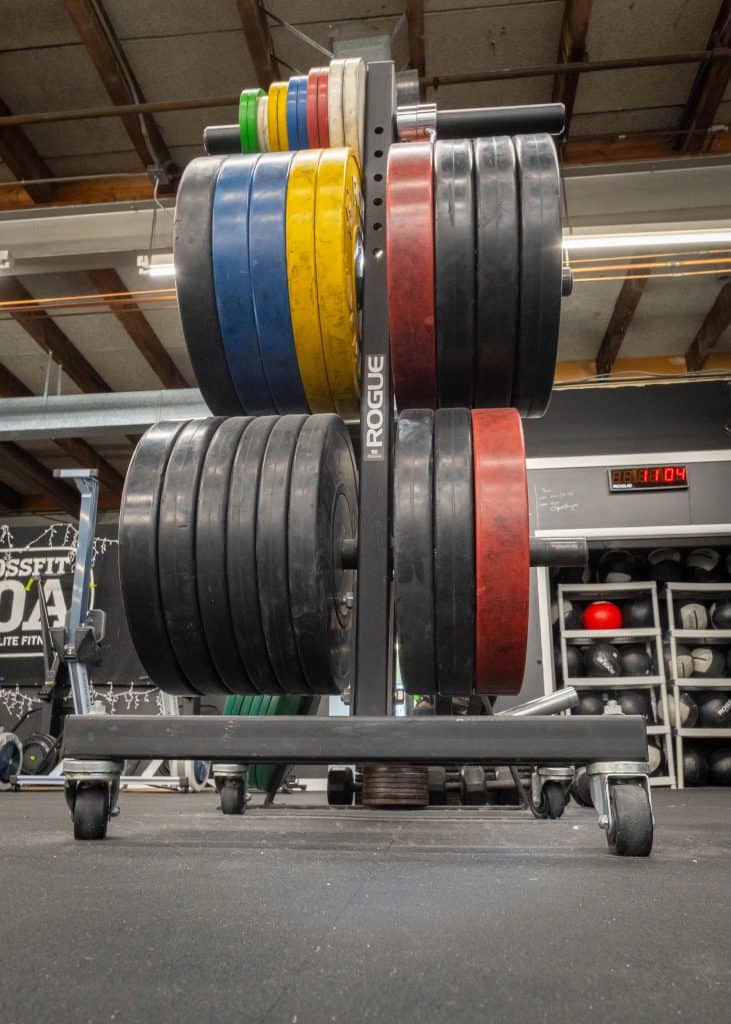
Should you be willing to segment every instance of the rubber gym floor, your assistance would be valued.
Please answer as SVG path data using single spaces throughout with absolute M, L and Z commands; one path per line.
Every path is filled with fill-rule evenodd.
M 519 810 L 446 808 L 414 813 L 327 809 L 320 793 L 281 797 L 281 805 L 267 811 L 253 806 L 242 819 L 221 816 L 213 792 L 191 795 L 122 793 L 122 815 L 111 822 L 107 841 L 75 844 L 62 794 L 26 792 L 0 795 L 3 942 L 0 963 L 0 1020 L 5 1024 L 114 1021 L 237 1022 L 475 1022 L 623 1022 L 685 1020 L 727 1024 L 731 1018 L 731 791 L 655 791 L 656 849 L 647 861 L 611 857 L 591 811 L 571 805 L 559 822 L 535 821 Z

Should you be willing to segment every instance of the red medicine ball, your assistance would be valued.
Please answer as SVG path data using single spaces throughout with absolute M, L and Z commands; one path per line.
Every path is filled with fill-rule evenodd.
M 619 607 L 613 603 L 605 601 L 599 601 L 589 604 L 583 611 L 583 625 L 586 630 L 612 630 L 622 628 L 623 622 L 622 613 Z

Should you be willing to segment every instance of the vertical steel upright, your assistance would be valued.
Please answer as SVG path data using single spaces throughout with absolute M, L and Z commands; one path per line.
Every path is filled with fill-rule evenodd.
M 385 715 L 389 712 L 393 661 L 392 617 L 391 613 L 390 502 L 393 408 L 388 337 L 388 306 L 386 264 L 386 166 L 389 147 L 393 140 L 396 96 L 394 64 L 389 61 L 368 63 L 363 182 L 364 214 L 364 269 L 363 288 L 361 434 L 360 466 L 356 670 L 352 708 L 356 715 Z

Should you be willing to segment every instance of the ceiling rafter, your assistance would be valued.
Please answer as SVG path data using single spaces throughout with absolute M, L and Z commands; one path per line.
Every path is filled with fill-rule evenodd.
M 253 62 L 258 84 L 262 89 L 268 89 L 269 85 L 279 77 L 277 70 L 274 63 L 273 49 L 269 27 L 266 17 L 257 0 L 236 0 L 242 26 L 250 56 Z
M 687 152 L 704 152 L 713 144 L 715 136 L 708 131 L 713 126 L 716 115 L 731 79 L 731 57 L 726 56 L 717 60 L 703 62 L 697 71 L 679 127 L 686 132 L 675 140 L 675 148 Z M 731 46 L 731 0 L 723 0 L 707 45 L 707 50 Z
M 557 64 L 568 64 L 587 61 L 586 43 L 592 7 L 592 0 L 565 0 L 564 12 L 558 49 Z M 568 138 L 578 85 L 580 72 L 556 74 L 554 78 L 552 100 L 563 103 L 566 109 L 566 119 L 563 139 Z
M 0 510 L 7 511 L 16 511 L 21 508 L 23 501 L 23 495 L 0 480 Z
M 46 466 L 16 443 L 8 441 L 0 443 L 0 474 L 4 465 L 8 467 L 14 475 L 19 476 L 38 488 L 41 493 L 49 495 L 59 508 L 77 518 L 79 510 L 79 499 L 75 490 L 53 476 L 52 472 Z
M 731 323 L 731 281 L 727 281 L 723 286 L 686 353 L 685 360 L 688 371 L 695 371 L 703 369 L 708 359 L 721 336 Z
M 106 15 L 101 21 L 99 10 L 92 0 L 64 0 L 65 6 L 113 104 L 124 104 L 144 102 L 144 97 L 123 53 L 122 48 Z M 144 166 L 153 165 L 173 170 L 173 163 L 171 155 L 153 115 L 148 113 L 120 115 L 130 140 Z
M 79 467 L 98 469 L 100 484 L 120 495 L 124 482 L 123 476 L 90 445 L 83 438 L 53 438 L 55 444 L 68 454 Z M 0 362 L 0 397 L 30 397 L 33 393 L 31 389 L 5 366 Z
M 27 312 L 10 311 L 10 315 L 33 339 L 43 350 L 51 354 L 53 358 L 82 391 L 91 393 L 100 392 L 108 392 L 113 390 L 76 347 L 61 328 L 50 317 L 41 305 L 35 305 Z M 0 300 L 16 302 L 35 300 L 17 277 L 1 277 L 0 282 Z
M 0 130 L 0 157 L 16 179 L 27 180 L 49 178 L 53 176 L 52 172 L 38 152 L 23 129 L 19 127 L 3 126 Z M 24 189 L 34 202 L 40 203 L 50 201 L 53 197 L 54 185 L 46 184 L 24 185 Z M 5 102 L 0 98 L 0 116 L 10 116 L 12 112 Z
M 187 388 L 188 384 L 147 319 L 131 298 L 124 308 L 111 305 L 111 310 L 139 351 L 165 387 L 172 388 Z M 117 294 L 127 292 L 127 287 L 117 271 L 111 267 L 86 271 L 94 287 L 102 294 Z
M 611 317 L 596 357 L 596 368 L 598 374 L 609 374 L 612 370 L 647 283 L 649 277 L 635 277 L 630 270 L 620 289 Z
M 418 71 L 420 79 L 424 78 L 426 73 L 425 33 L 424 16 L 424 0 L 407 0 L 406 13 L 408 30 L 409 62 L 410 68 Z M 425 91 L 424 84 L 420 82 L 420 95 L 423 101 Z

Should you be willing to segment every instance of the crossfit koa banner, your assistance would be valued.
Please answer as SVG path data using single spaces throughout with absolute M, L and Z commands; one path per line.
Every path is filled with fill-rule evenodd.
M 77 529 L 69 524 L 54 523 L 39 527 L 18 526 L 0 523 L 0 688 L 42 686 L 43 670 L 39 587 L 43 585 L 51 627 L 62 626 L 70 604 L 76 551 Z M 117 528 L 116 524 L 98 525 L 93 547 L 90 604 L 107 612 L 106 635 L 101 648 L 101 663 L 90 667 L 91 678 L 98 687 L 110 682 L 124 686 L 142 680 L 144 671 L 137 659 L 127 630 L 119 584 Z

